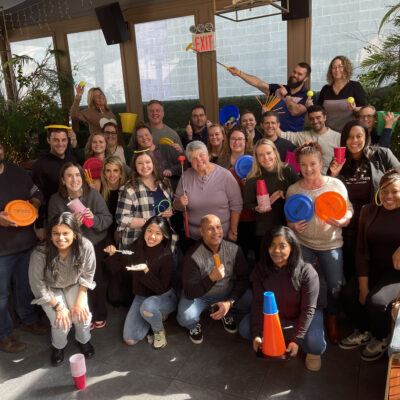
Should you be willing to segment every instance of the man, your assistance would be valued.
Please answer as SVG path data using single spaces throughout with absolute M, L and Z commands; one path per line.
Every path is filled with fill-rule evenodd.
M 160 101 L 156 100 L 151 100 L 147 106 L 147 113 L 149 121 L 146 125 L 150 128 L 153 136 L 153 140 L 156 145 L 159 144 L 160 138 L 166 137 L 170 139 L 174 142 L 172 145 L 178 152 L 183 152 L 182 142 L 177 132 L 172 129 L 163 123 L 164 113 L 163 105 Z
M 309 120 L 312 130 L 308 131 L 294 132 L 282 132 L 281 137 L 289 140 L 297 147 L 309 141 L 314 141 L 320 144 L 324 153 L 323 158 L 323 164 L 322 173 L 326 174 L 330 164 L 334 155 L 334 147 L 340 147 L 340 142 L 341 134 L 331 129 L 326 126 L 326 112 L 323 106 L 315 105 L 308 108 L 308 112 Z
M 182 142 L 185 149 L 187 144 L 195 140 L 199 140 L 207 145 L 208 139 L 208 126 L 212 125 L 211 121 L 207 120 L 206 111 L 205 107 L 200 104 L 193 106 L 191 110 L 191 117 L 186 129 L 185 133 L 182 137 Z
M 201 221 L 200 231 L 202 239 L 197 242 L 185 255 L 182 278 L 183 288 L 183 293 L 179 303 L 177 318 L 180 325 L 189 330 L 189 339 L 196 344 L 202 343 L 203 337 L 201 326 L 199 322 L 202 311 L 210 306 L 210 317 L 216 320 L 221 320 L 225 330 L 230 333 L 235 333 L 237 329 L 236 324 L 232 316 L 233 312 L 239 313 L 243 315 L 250 310 L 251 295 L 248 289 L 249 283 L 249 272 L 247 264 L 241 249 L 234 243 L 223 239 L 224 234 L 220 220 L 217 216 L 209 214 L 203 217 Z M 214 255 L 218 255 L 221 263 L 218 267 L 215 262 Z
M 257 77 L 247 74 L 235 67 L 230 67 L 229 70 L 233 76 L 238 76 L 250 85 L 255 87 L 268 95 L 271 93 L 280 98 L 279 102 L 274 108 L 276 109 L 281 108 L 278 112 L 282 112 L 280 120 L 281 122 L 281 129 L 284 131 L 302 131 L 304 128 L 304 117 L 306 112 L 307 90 L 304 85 L 310 77 L 311 71 L 311 67 L 306 62 L 302 62 L 297 65 L 289 78 L 286 85 L 276 84 L 268 84 L 262 81 Z
M 63 164 L 67 162 L 76 162 L 75 157 L 67 152 L 68 142 L 68 135 L 69 127 L 54 127 L 50 126 L 47 131 L 47 141 L 50 146 L 50 151 L 42 156 L 39 160 L 34 163 L 32 170 L 32 179 L 43 195 L 45 204 L 40 207 L 38 220 L 36 221 L 37 235 L 42 242 L 45 238 L 45 221 L 47 218 L 47 205 L 51 196 L 58 191 L 58 189 L 60 178 L 60 171 Z
M 253 112 L 248 110 L 244 110 L 241 114 L 240 120 L 240 124 L 248 133 L 253 141 L 253 144 L 257 144 L 255 143 L 264 136 L 263 135 L 256 127 L 257 123 L 255 116 Z
M 28 173 L 20 167 L 4 161 L 4 148 L 0 143 L 0 211 L 0 248 L 0 350 L 9 353 L 16 353 L 25 349 L 26 345 L 18 340 L 16 336 L 12 334 L 13 324 L 8 308 L 9 287 L 12 281 L 14 289 L 14 300 L 16 311 L 23 325 L 20 329 L 36 334 L 44 334 L 47 330 L 38 324 L 38 316 L 31 302 L 34 298 L 29 285 L 28 272 L 31 249 L 36 243 L 36 236 L 34 231 L 33 224 L 25 227 L 19 226 L 10 218 L 10 214 L 4 211 L 5 206 L 12 200 L 28 200 L 37 210 L 42 202 L 42 196 L 37 187 L 33 183 Z
M 275 145 L 277 149 L 280 156 L 282 162 L 285 162 L 287 152 L 294 152 L 296 148 L 291 142 L 283 138 L 279 137 L 280 129 L 280 124 L 278 114 L 272 111 L 267 111 L 262 115 L 262 119 L 261 126 L 263 130 L 264 134 L 264 138 L 271 140 Z

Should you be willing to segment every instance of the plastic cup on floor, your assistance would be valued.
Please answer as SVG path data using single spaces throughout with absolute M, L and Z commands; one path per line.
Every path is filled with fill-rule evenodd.
M 345 160 L 345 154 L 346 148 L 344 147 L 337 147 L 335 148 L 334 149 L 334 153 L 337 163 L 342 164 Z
M 79 353 L 73 355 L 69 358 L 70 364 L 71 374 L 74 380 L 77 389 L 80 390 L 85 388 L 86 369 L 85 358 L 83 354 Z

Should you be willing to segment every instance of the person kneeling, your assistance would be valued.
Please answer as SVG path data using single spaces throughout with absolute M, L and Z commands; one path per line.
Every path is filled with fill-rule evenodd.
M 214 215 L 206 215 L 201 219 L 200 231 L 202 238 L 185 255 L 182 278 L 183 288 L 183 293 L 178 306 L 177 320 L 180 325 L 189 330 L 189 337 L 192 342 L 198 344 L 202 343 L 203 337 L 200 321 L 200 316 L 203 310 L 210 306 L 210 317 L 216 320 L 221 320 L 226 331 L 230 333 L 237 333 L 237 327 L 232 313 L 245 314 L 250 308 L 251 294 L 249 288 L 249 270 L 242 251 L 236 244 L 223 239 L 224 233 L 220 219 Z M 218 267 L 215 262 L 215 255 L 218 255 L 221 263 Z
M 82 236 L 78 223 L 74 216 L 70 212 L 66 212 L 54 217 L 48 225 L 47 240 L 45 244 L 40 244 L 31 254 L 29 269 L 29 281 L 35 298 L 31 303 L 41 305 L 48 317 L 52 328 L 51 334 L 52 346 L 51 361 L 54 366 L 60 365 L 64 358 L 64 349 L 67 344 L 67 337 L 73 323 L 75 330 L 75 337 L 85 358 L 92 358 L 94 354 L 94 349 L 90 342 L 91 337 L 90 330 L 91 314 L 88 307 L 87 290 L 96 287 L 93 281 L 96 265 L 94 249 L 92 243 Z
M 264 292 L 269 291 L 274 292 L 279 312 L 280 321 L 283 328 L 294 327 L 294 331 L 286 351 L 292 358 L 298 354 L 299 345 L 307 354 L 305 364 L 310 371 L 318 371 L 321 367 L 321 355 L 326 349 L 323 326 L 323 312 L 317 308 L 317 302 L 319 291 L 319 280 L 318 275 L 311 264 L 305 263 L 302 258 L 300 246 L 293 231 L 287 227 L 279 226 L 266 235 L 263 249 L 268 249 L 262 256 L 253 273 L 253 299 L 251 313 L 244 317 L 239 327 L 239 332 L 242 337 L 253 340 L 253 348 L 256 352 L 262 347 L 263 327 L 263 306 Z
M 174 289 L 170 286 L 174 267 L 171 249 L 172 230 L 167 219 L 160 216 L 153 216 L 142 226 L 139 238 L 132 244 L 130 250 L 134 254 L 129 254 L 125 251 L 121 254 L 115 255 L 116 249 L 111 245 L 104 250 L 111 255 L 105 262 L 109 269 L 117 269 L 124 268 L 130 272 L 132 281 L 132 291 L 135 297 L 126 317 L 123 332 L 123 338 L 126 344 L 133 345 L 145 338 L 150 328 L 154 334 L 153 349 L 160 349 L 165 347 L 167 343 L 165 331 L 163 325 L 163 318 L 175 310 L 177 301 Z

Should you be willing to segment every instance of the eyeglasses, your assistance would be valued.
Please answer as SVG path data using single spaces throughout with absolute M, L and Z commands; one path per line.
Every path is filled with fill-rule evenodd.
M 243 138 L 230 138 L 230 141 L 237 142 L 241 142 L 246 140 Z
M 345 68 L 344 67 L 344 65 L 337 65 L 339 66 L 334 66 L 330 67 L 333 69 L 331 70 L 337 70 Z
M 362 119 L 371 119 L 375 117 L 375 115 L 371 114 L 367 114 L 369 115 L 360 115 L 359 118 Z
M 103 133 L 106 135 L 117 135 L 117 132 L 109 132 L 107 131 Z

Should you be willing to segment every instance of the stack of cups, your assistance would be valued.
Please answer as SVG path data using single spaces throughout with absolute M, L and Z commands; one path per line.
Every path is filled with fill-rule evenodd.
M 71 373 L 75 383 L 77 389 L 80 390 L 85 388 L 86 369 L 85 358 L 83 354 L 79 353 L 73 355 L 69 358 L 70 364 Z
M 257 201 L 259 209 L 259 211 L 263 212 L 268 211 L 271 209 L 270 200 L 265 181 L 263 180 L 257 180 Z
M 76 198 L 68 203 L 67 206 L 73 214 L 74 213 L 79 213 L 83 215 L 84 215 L 86 209 L 85 207 L 79 199 L 80 198 Z M 88 218 L 85 216 L 83 216 L 83 220 L 82 221 L 83 225 L 87 227 L 88 228 L 92 227 L 94 223 L 92 219 Z

